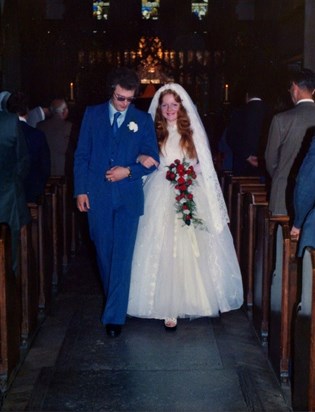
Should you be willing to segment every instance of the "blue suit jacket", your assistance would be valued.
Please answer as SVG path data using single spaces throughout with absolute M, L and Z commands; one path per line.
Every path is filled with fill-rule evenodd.
M 83 119 L 74 161 L 74 195 L 88 194 L 91 208 L 106 207 L 106 202 L 113 202 L 115 206 L 125 206 L 132 215 L 138 216 L 143 214 L 144 204 L 144 198 L 142 186 L 142 177 L 154 171 L 154 167 L 148 169 L 135 161 L 140 154 L 150 155 L 159 162 L 158 148 L 154 126 L 151 115 L 137 109 L 133 105 L 129 106 L 124 122 L 120 127 L 116 136 L 113 136 L 109 116 L 109 101 L 100 105 L 87 107 Z M 131 167 L 131 178 L 126 178 L 118 182 L 110 183 L 104 179 L 105 172 L 113 166 Z M 137 126 L 137 131 L 130 129 L 130 122 L 134 122 Z
M 315 138 L 313 138 L 311 145 L 307 154 L 298 173 L 294 194 L 294 209 L 295 213 L 294 226 L 298 228 L 302 228 L 299 243 L 298 255 L 302 256 L 304 248 L 308 246 L 315 247 Z

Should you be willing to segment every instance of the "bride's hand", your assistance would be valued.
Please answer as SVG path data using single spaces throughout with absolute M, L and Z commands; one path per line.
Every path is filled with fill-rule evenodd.
M 159 165 L 159 164 L 155 159 L 150 156 L 146 155 L 140 155 L 139 157 L 138 155 L 137 161 L 141 163 L 141 165 L 147 168 L 154 166 L 157 168 Z

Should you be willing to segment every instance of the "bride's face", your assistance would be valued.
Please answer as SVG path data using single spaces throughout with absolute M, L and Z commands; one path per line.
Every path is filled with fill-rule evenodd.
M 163 116 L 166 120 L 168 124 L 172 124 L 176 123 L 179 109 L 180 108 L 180 104 L 176 101 L 173 94 L 167 94 L 162 98 L 161 107 L 161 111 Z

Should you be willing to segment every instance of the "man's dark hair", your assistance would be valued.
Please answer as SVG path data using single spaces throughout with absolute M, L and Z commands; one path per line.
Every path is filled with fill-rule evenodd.
M 294 72 L 291 73 L 290 78 L 291 85 L 293 82 L 298 85 L 301 89 L 306 89 L 312 92 L 315 88 L 315 74 L 312 70 L 308 69 L 302 69 L 302 70 Z
M 22 92 L 20 91 L 16 91 L 11 94 L 7 102 L 7 109 L 9 112 L 17 114 L 21 116 L 25 116 L 28 112 L 28 99 L 26 95 Z
M 116 69 L 109 74 L 107 83 L 108 89 L 111 95 L 116 86 L 118 85 L 127 90 L 135 90 L 135 94 L 137 94 L 139 89 L 140 83 L 138 76 L 135 71 L 129 68 L 125 67 L 121 67 Z

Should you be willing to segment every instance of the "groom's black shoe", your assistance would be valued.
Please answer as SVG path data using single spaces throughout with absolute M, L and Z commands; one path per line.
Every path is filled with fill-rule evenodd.
M 107 324 L 106 327 L 106 332 L 109 337 L 113 338 L 118 337 L 121 333 L 121 329 L 122 329 L 121 325 L 113 324 Z

